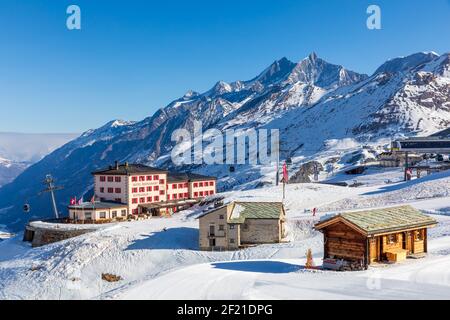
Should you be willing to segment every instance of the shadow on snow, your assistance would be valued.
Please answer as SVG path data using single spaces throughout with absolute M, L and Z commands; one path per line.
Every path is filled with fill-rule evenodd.
M 225 262 L 219 262 L 211 264 L 214 268 L 228 270 L 247 272 L 270 273 L 274 273 L 278 274 L 283 273 L 289 273 L 298 271 L 305 268 L 304 266 L 296 265 L 288 263 L 276 261 L 247 261 Z
M 164 230 L 158 231 L 147 235 L 143 235 L 143 239 L 137 239 L 126 248 L 126 250 L 160 249 L 175 249 L 198 250 L 198 241 L 199 233 L 198 229 L 194 228 L 180 227 L 182 228 L 171 228 Z

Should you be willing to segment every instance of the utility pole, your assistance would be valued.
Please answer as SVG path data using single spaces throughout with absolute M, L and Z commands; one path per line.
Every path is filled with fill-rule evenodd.
M 54 185 L 54 181 L 53 177 L 49 174 L 47 174 L 45 180 L 42 182 L 48 187 L 39 193 L 40 196 L 43 193 L 50 193 L 55 217 L 57 220 L 59 217 L 58 211 L 57 209 L 56 200 L 54 192 L 55 191 L 63 189 L 63 187 Z

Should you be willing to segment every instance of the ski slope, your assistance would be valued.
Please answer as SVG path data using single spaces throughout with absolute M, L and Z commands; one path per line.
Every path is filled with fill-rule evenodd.
M 198 222 L 195 218 L 207 208 L 196 208 L 178 213 L 173 217 L 112 224 L 92 233 L 34 249 L 21 241 L 21 235 L 0 242 L 0 299 L 407 299 L 450 299 L 450 173 L 443 173 L 404 183 L 380 184 L 373 183 L 360 188 L 340 187 L 322 184 L 292 184 L 287 186 L 286 197 L 288 243 L 261 245 L 234 252 L 203 252 L 198 250 Z M 322 215 L 355 207 L 361 207 L 360 203 L 373 207 L 408 203 L 437 219 L 440 224 L 429 231 L 429 255 L 423 259 L 411 259 L 395 265 L 386 265 L 359 272 L 312 271 L 303 269 L 306 250 L 311 247 L 316 265 L 321 265 L 322 249 L 322 235 L 310 228 Z M 225 193 L 226 201 L 239 200 L 259 200 L 268 201 L 281 200 L 282 195 L 281 186 L 252 190 Z M 111 284 L 101 280 L 101 273 L 110 273 L 121 276 L 123 280 Z M 312 217 L 309 211 L 313 206 L 321 209 L 317 217 Z

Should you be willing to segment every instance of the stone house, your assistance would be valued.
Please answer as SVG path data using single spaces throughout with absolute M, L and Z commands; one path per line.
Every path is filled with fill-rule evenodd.
M 202 250 L 235 250 L 247 245 L 270 243 L 277 243 L 281 242 L 285 234 L 284 226 L 285 220 L 285 210 L 282 202 L 235 202 L 216 208 L 199 216 L 199 248 Z

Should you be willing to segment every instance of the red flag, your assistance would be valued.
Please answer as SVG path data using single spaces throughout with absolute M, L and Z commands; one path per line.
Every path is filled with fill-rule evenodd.
M 282 168 L 283 172 L 283 178 L 285 183 L 289 182 L 288 181 L 288 172 L 286 163 L 285 161 Z
M 70 205 L 76 205 L 77 201 L 75 196 L 74 198 L 71 198 L 70 201 Z

